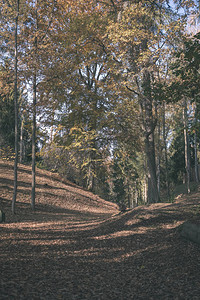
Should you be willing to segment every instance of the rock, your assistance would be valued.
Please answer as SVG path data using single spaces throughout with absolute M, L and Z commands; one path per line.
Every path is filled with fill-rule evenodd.
M 195 223 L 191 221 L 188 221 L 184 223 L 183 224 L 181 227 L 181 236 L 187 239 L 199 244 L 200 246 L 200 224 Z

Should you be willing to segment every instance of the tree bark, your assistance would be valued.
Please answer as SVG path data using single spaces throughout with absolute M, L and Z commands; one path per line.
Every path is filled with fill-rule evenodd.
M 36 95 L 37 91 L 36 86 L 36 80 L 37 76 L 36 73 L 36 69 L 35 72 L 33 80 L 33 116 L 32 133 L 32 184 L 31 201 L 31 207 L 34 212 L 35 208 L 35 189 L 36 181 L 35 177 L 36 177 L 35 173 L 36 157 Z
M 151 86 L 150 73 L 146 69 L 143 74 L 143 92 L 144 96 L 142 100 L 142 105 L 144 108 L 144 118 L 143 122 L 144 126 L 145 142 L 145 151 L 147 160 L 148 178 L 148 203 L 155 203 L 160 201 L 160 200 L 157 183 L 156 168 L 155 154 L 154 133 L 156 125 L 156 122 L 153 117 L 152 109 L 152 105 Z
M 183 115 L 184 133 L 185 152 L 185 165 L 186 173 L 187 181 L 186 179 L 187 187 L 187 192 L 190 193 L 190 161 L 189 150 L 188 133 L 188 124 L 187 107 L 187 102 L 185 98 L 184 100 Z
M 12 213 L 15 214 L 15 207 L 17 195 L 17 186 L 18 166 L 18 28 L 19 8 L 19 0 L 17 2 L 17 8 L 15 22 L 15 73 L 14 92 L 14 99 L 15 119 L 15 152 L 14 171 L 14 186 L 12 204 Z
M 38 43 L 37 38 L 38 26 L 38 22 L 37 17 L 38 19 L 37 12 L 37 0 L 36 0 L 35 5 L 35 10 L 36 26 L 36 30 L 34 42 L 34 65 L 33 84 L 33 114 L 32 133 L 32 182 L 31 201 L 31 207 L 34 212 L 35 208 L 35 195 L 36 177 L 35 171 L 36 159 L 36 115 L 37 95 L 37 49 Z
M 163 134 L 164 150 L 165 166 L 165 178 L 166 182 L 167 192 L 168 199 L 170 199 L 170 191 L 169 176 L 168 161 L 167 144 L 167 140 L 166 129 L 165 112 L 165 103 L 163 100 L 163 113 L 162 111 L 163 115 Z
M 194 138 L 194 142 L 195 158 L 195 179 L 196 183 L 199 183 L 199 172 L 198 163 L 197 148 L 197 136 L 196 131 L 195 129 Z
M 195 127 L 194 137 L 194 143 L 195 159 L 195 179 L 196 183 L 199 183 L 199 172 L 198 163 L 197 148 L 197 136 L 196 129 Z M 195 125 L 196 127 L 197 121 L 197 106 L 196 104 L 195 111 Z
M 21 164 L 24 160 L 24 143 L 23 139 L 24 131 L 24 115 L 22 114 L 21 122 L 20 137 L 20 162 Z
M 138 206 L 138 192 L 137 185 L 137 181 L 135 181 L 135 206 Z M 133 207 L 132 206 L 132 208 L 133 208 Z
M 147 160 L 144 154 L 143 159 L 144 163 L 143 168 L 144 166 L 144 172 L 143 187 L 143 200 L 146 205 L 148 201 L 147 190 L 148 192 L 148 179 L 147 172 L 148 174 L 147 167 Z
M 147 198 L 148 196 L 147 202 L 150 203 L 155 203 L 159 202 L 160 199 L 158 191 L 157 180 L 156 171 L 155 154 L 154 137 L 152 132 L 145 140 L 145 147 L 147 159 L 148 177 L 148 187 Z
M 161 128 L 160 121 L 158 122 L 157 131 L 157 145 L 156 150 L 157 154 L 156 167 L 157 173 L 156 171 L 157 176 L 157 180 L 158 192 L 160 196 L 160 177 L 161 173 L 160 171 L 161 155 L 161 145 L 160 141 L 161 137 Z M 155 112 L 156 118 L 158 121 L 158 107 L 159 109 L 157 102 L 155 105 Z
M 85 73 L 80 70 L 82 69 L 79 69 L 79 74 L 85 85 L 86 85 L 89 92 L 93 92 L 95 96 L 99 95 L 98 94 L 98 89 L 96 83 L 96 81 L 98 81 L 101 74 L 101 66 L 99 69 L 97 63 L 95 63 L 94 65 L 93 63 L 93 68 L 91 71 L 91 66 L 86 66 Z M 87 179 L 86 186 L 87 184 L 87 189 L 93 191 L 95 190 L 95 185 L 96 163 L 96 151 L 94 150 L 90 150 L 88 154 L 89 158 L 87 174 Z M 91 104 L 92 115 L 89 122 L 89 127 L 88 129 L 95 132 L 97 131 L 97 113 L 98 109 L 97 104 L 97 97 L 94 97 L 89 99 Z M 90 147 L 93 149 L 97 149 L 96 142 L 96 138 L 92 139 L 90 143 Z

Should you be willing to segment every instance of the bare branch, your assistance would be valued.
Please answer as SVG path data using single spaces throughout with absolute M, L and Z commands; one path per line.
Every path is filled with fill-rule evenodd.
M 129 88 L 126 84 L 126 88 L 130 91 L 133 92 L 137 95 L 140 96 L 141 94 L 137 92 L 133 89 Z

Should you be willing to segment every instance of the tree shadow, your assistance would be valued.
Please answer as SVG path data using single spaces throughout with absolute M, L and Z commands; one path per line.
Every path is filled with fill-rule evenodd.
M 11 297 L 14 293 L 22 298 L 65 299 L 163 299 L 181 299 L 180 295 L 184 295 L 184 299 L 197 299 L 200 291 L 199 281 L 200 271 L 198 267 L 200 260 L 197 254 L 199 249 L 196 245 L 188 244 L 180 238 L 175 228 L 169 229 L 157 227 L 161 221 L 160 217 L 152 214 L 152 220 L 145 220 L 139 219 L 138 223 L 127 227 L 127 223 L 135 216 L 144 217 L 144 209 L 139 211 L 123 215 L 117 220 L 110 220 L 100 223 L 86 220 L 88 216 L 78 225 L 79 219 L 69 220 L 65 225 L 61 222 L 50 224 L 33 224 L 29 226 L 3 228 L 6 234 L 3 244 L 7 254 L 1 252 L 0 257 L 4 274 L 2 294 Z M 145 227 L 147 229 L 140 233 L 140 229 Z M 151 226 L 156 220 L 156 228 Z M 9 253 L 15 254 L 10 259 Z

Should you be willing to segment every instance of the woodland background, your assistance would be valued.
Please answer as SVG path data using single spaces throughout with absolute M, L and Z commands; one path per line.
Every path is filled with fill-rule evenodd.
M 139 204 L 157 202 L 172 199 L 175 186 L 185 182 L 188 193 L 199 180 L 200 106 L 199 95 L 200 78 L 199 67 L 200 60 L 199 1 L 170 1 L 158 0 L 154 1 L 90 0 L 69 1 L 59 0 L 2 0 L 0 6 L 0 155 L 4 159 L 15 159 L 15 179 L 12 209 L 14 213 L 17 194 L 17 163 L 32 164 L 32 191 L 31 206 L 35 209 L 35 166 L 57 172 L 63 177 L 97 194 L 106 200 L 132 208 Z

